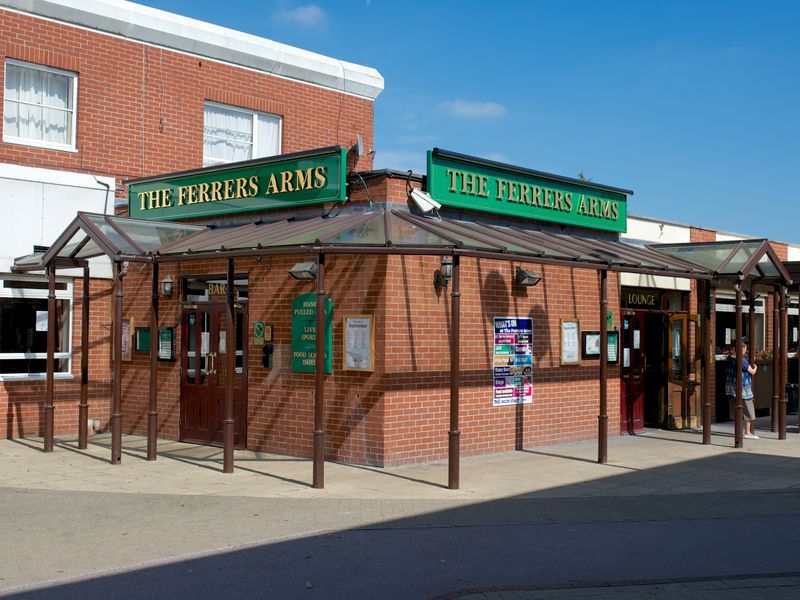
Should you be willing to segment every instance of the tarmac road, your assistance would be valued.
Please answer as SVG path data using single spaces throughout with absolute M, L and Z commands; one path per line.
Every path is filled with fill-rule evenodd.
M 98 438 L 88 452 L 75 452 L 66 440 L 51 454 L 42 454 L 34 444 L 0 441 L 0 596 L 14 598 L 102 599 L 129 598 L 462 598 L 466 600 L 564 598 L 800 598 L 800 445 L 796 438 L 783 441 L 766 438 L 734 451 L 723 429 L 712 446 L 701 446 L 691 433 L 671 432 L 610 440 L 611 465 L 596 465 L 594 443 L 581 443 L 462 461 L 462 490 L 445 490 L 446 464 L 377 470 L 327 464 L 327 490 L 311 490 L 302 479 L 311 475 L 308 462 L 237 454 L 237 473 L 223 476 L 208 449 L 167 447 L 156 464 L 140 460 L 140 439 L 126 438 L 124 466 L 109 466 L 104 459 L 108 445 Z M 676 580 L 674 585 L 642 585 L 643 580 Z M 695 579 L 709 595 L 687 587 Z M 743 581 L 741 575 L 779 575 Z

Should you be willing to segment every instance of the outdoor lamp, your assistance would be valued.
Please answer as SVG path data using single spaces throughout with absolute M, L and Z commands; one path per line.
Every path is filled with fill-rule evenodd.
M 453 260 L 451 256 L 443 256 L 440 265 L 440 269 L 436 270 L 434 274 L 434 287 L 438 290 L 447 287 L 451 278 L 452 278 Z
M 527 287 L 534 286 L 538 284 L 542 279 L 542 277 L 537 275 L 532 271 L 531 271 L 518 267 L 516 273 L 516 280 L 517 284 Z
M 294 278 L 303 281 L 312 281 L 316 279 L 316 277 L 318 266 L 316 261 L 310 261 L 309 262 L 297 263 L 289 270 L 289 274 Z
M 173 280 L 171 276 L 167 276 L 161 281 L 160 286 L 161 295 L 166 298 L 170 298 L 173 293 Z

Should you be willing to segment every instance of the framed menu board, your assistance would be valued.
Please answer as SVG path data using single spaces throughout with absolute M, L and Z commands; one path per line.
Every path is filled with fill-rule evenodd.
M 343 319 L 343 369 L 354 371 L 374 371 L 374 329 L 372 315 L 365 315 L 345 315 Z
M 580 364 L 580 349 L 581 349 L 579 336 L 580 330 L 578 320 L 564 320 L 562 319 L 560 323 L 561 342 L 560 357 L 560 365 L 576 365 Z

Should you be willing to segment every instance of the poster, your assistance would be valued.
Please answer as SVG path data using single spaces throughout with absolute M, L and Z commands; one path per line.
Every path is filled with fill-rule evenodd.
M 493 406 L 500 406 L 532 403 L 532 365 L 533 331 L 532 318 L 494 317 L 493 374 Z
M 48 329 L 48 311 L 38 311 L 37 309 L 35 319 L 35 331 L 40 332 L 46 332 Z
M 347 370 L 356 370 L 371 371 L 375 368 L 373 364 L 374 346 L 374 331 L 372 325 L 372 317 L 368 315 L 350 315 L 344 317 L 344 348 L 343 357 L 344 363 L 343 368 Z
M 576 365 L 580 363 L 579 321 L 575 321 L 561 320 L 561 359 L 560 361 L 562 365 Z

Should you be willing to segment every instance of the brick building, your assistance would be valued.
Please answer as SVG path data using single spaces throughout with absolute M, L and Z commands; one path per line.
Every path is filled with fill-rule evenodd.
M 234 443 L 239 447 L 308 457 L 319 428 L 316 398 L 324 394 L 324 457 L 359 464 L 385 465 L 445 458 L 455 433 L 464 454 L 479 454 L 598 437 L 598 413 L 613 436 L 645 426 L 698 427 L 699 397 L 690 346 L 700 336 L 692 319 L 701 304 L 693 278 L 709 275 L 643 249 L 640 242 L 684 242 L 725 239 L 721 233 L 626 216 L 628 191 L 437 150 L 429 153 L 428 175 L 372 170 L 374 100 L 384 85 L 376 71 L 138 5 L 104 0 L 27 2 L 0 0 L 0 48 L 4 63 L 3 131 L 0 146 L 0 191 L 11 198 L 7 221 L 26 223 L 3 238 L 0 338 L 0 408 L 6 416 L 6 437 L 46 434 L 47 338 L 55 323 L 54 435 L 70 435 L 87 423 L 104 430 L 114 418 L 124 432 L 147 434 L 150 421 L 159 437 L 209 444 L 222 444 L 225 396 L 232 394 Z M 292 269 L 325 254 L 325 295 L 332 304 L 323 378 L 315 360 L 316 326 L 302 317 L 315 314 L 315 286 Z M 48 277 L 10 272 L 13 259 L 59 239 L 52 249 L 40 248 L 38 256 L 60 258 L 53 312 L 48 305 Z M 686 365 L 676 380 L 665 365 L 647 376 L 650 388 L 638 387 L 638 405 L 627 406 L 629 379 L 647 342 L 663 366 L 676 359 Z M 125 215 L 163 224 L 157 245 L 129 244 L 141 226 L 121 219 L 82 218 L 58 238 L 77 211 Z M 82 372 L 84 302 L 90 307 L 88 376 Z M 763 347 L 770 347 L 769 303 L 760 308 Z M 88 257 L 90 278 L 74 267 Z M 792 247 L 776 246 L 781 259 L 791 258 Z M 457 352 L 450 352 L 453 330 L 459 331 Z M 157 284 L 157 320 L 153 321 L 153 287 Z M 676 321 L 683 328 L 677 339 L 669 332 Z M 613 345 L 598 344 L 608 331 Z

